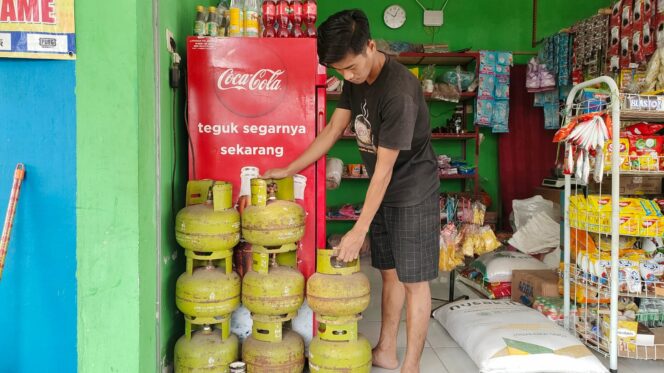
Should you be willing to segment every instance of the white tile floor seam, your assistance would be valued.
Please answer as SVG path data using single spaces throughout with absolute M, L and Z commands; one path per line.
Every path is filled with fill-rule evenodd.
M 478 373 L 479 369 L 465 351 L 459 347 L 443 326 L 435 320 L 431 318 L 421 361 L 421 373 Z M 371 267 L 369 258 L 363 258 L 361 262 L 362 270 L 368 277 L 371 284 L 371 294 L 372 298 L 368 309 L 363 314 L 363 319 L 359 322 L 358 329 L 374 346 L 378 340 L 380 329 L 381 312 L 380 308 L 381 296 L 381 281 L 379 272 Z M 664 373 L 664 361 L 645 361 L 629 359 L 619 359 L 619 373 Z M 405 308 L 402 313 L 397 340 L 397 350 L 399 361 L 402 363 L 406 348 L 406 316 Z M 431 282 L 432 297 L 446 299 L 448 295 L 448 283 L 446 275 L 441 274 L 439 278 Z M 472 298 L 477 298 L 476 294 L 461 284 L 457 283 L 455 296 L 468 295 Z M 399 369 L 389 370 L 373 367 L 371 373 L 399 372 Z M 604 365 L 608 367 L 608 359 L 598 356 Z M 441 303 L 433 301 L 433 308 Z

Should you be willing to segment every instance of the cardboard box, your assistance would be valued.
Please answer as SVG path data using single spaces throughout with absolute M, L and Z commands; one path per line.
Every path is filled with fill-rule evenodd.
M 662 193 L 662 177 L 636 176 L 631 176 L 623 175 L 620 179 L 620 184 L 619 191 L 621 195 L 637 195 L 658 194 Z M 611 185 L 609 176 L 603 182 L 602 194 L 609 195 L 611 192 L 610 187 Z M 589 193 L 599 193 L 599 185 L 593 181 L 589 181 Z
M 514 270 L 512 276 L 512 281 L 511 300 L 522 303 L 530 307 L 533 303 L 536 297 L 540 296 L 549 297 L 555 297 L 559 296 L 558 289 L 558 274 L 552 270 Z
M 562 203 L 561 197 L 563 190 L 554 188 L 540 186 L 535 188 L 533 195 L 541 195 L 544 199 L 549 200 L 559 205 L 563 204 Z

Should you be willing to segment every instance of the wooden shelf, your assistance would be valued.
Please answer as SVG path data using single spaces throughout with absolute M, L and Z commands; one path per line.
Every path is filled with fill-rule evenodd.
M 455 53 L 418 53 L 406 52 L 395 56 L 396 60 L 406 65 L 428 65 L 432 64 L 446 66 L 467 65 L 472 62 L 479 60 L 479 52 Z
M 347 221 L 349 222 L 356 221 L 359 219 L 356 217 L 332 217 L 326 216 L 326 221 Z
M 432 133 L 432 140 L 470 140 L 475 139 L 477 135 L 473 132 L 468 133 L 457 134 L 437 133 Z M 342 136 L 341 139 L 348 140 L 356 140 L 355 136 Z
M 476 92 L 462 92 L 460 96 L 459 102 L 470 100 L 475 98 L 477 94 Z M 340 99 L 341 93 L 339 92 L 327 92 L 326 96 L 328 101 L 337 101 Z M 425 101 L 430 102 L 449 102 L 448 101 L 433 99 L 431 93 L 424 93 Z

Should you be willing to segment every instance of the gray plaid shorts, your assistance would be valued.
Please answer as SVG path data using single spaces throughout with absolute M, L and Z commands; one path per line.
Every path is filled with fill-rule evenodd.
M 381 206 L 373 220 L 370 229 L 371 251 L 372 266 L 380 270 L 396 269 L 399 280 L 406 283 L 411 283 L 427 281 L 437 278 L 440 246 L 440 218 L 439 195 L 436 193 L 417 205 L 405 207 L 397 207 Z

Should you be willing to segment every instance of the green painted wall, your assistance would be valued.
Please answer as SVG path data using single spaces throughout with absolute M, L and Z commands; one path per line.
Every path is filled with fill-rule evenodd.
M 154 81 L 151 22 L 151 1 L 121 0 L 110 2 L 78 0 L 76 6 L 78 60 L 76 65 L 77 81 L 77 268 L 79 309 L 78 314 L 78 364 L 80 372 L 156 372 L 155 326 L 156 277 L 154 200 L 155 150 Z
M 515 0 L 497 1 L 493 0 L 449 1 L 444 18 L 444 25 L 436 30 L 422 26 L 423 12 L 415 1 L 376 0 L 332 1 L 320 0 L 318 4 L 319 23 L 335 12 L 350 8 L 359 8 L 365 11 L 369 17 L 373 38 L 421 43 L 448 43 L 451 51 L 465 48 L 484 50 L 534 51 L 531 47 L 532 17 L 532 0 Z M 538 38 L 545 37 L 573 24 L 577 20 L 593 15 L 598 9 L 610 5 L 610 0 L 589 0 L 585 1 L 569 0 L 539 1 L 538 18 Z M 483 129 L 485 139 L 481 146 L 479 165 L 482 188 L 490 194 L 494 202 L 499 202 L 498 147 L 498 137 Z M 328 192 L 328 205 L 336 206 L 346 203 L 362 203 L 368 184 L 367 180 L 345 180 L 340 189 Z M 391 4 L 400 4 L 407 11 L 407 23 L 398 30 L 389 29 L 382 21 L 383 11 Z M 341 158 L 345 163 L 361 163 L 358 149 L 352 140 L 342 140 L 331 150 L 330 155 Z M 455 106 L 451 104 L 434 102 L 429 104 L 433 127 L 446 122 Z M 438 154 L 461 155 L 461 144 L 448 141 L 437 141 L 434 146 Z M 344 232 L 350 228 L 352 223 L 333 222 L 328 224 L 328 233 Z M 440 9 L 445 0 L 420 0 L 422 4 L 430 9 Z M 462 184 L 457 181 L 442 181 L 441 190 L 458 190 Z M 515 56 L 515 63 L 527 63 L 529 56 Z M 332 112 L 335 103 L 329 103 L 328 113 Z M 494 203 L 492 210 L 499 209 L 498 203 Z

